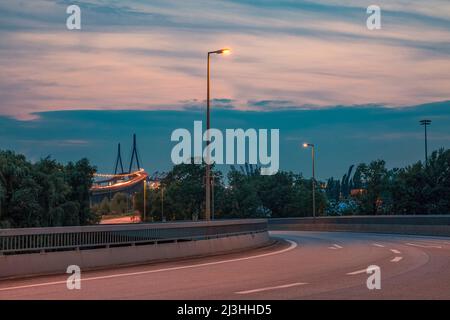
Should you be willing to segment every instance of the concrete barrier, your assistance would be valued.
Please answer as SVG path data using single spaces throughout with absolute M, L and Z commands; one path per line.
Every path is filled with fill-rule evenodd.
M 83 270 L 114 266 L 137 264 L 162 261 L 170 259 L 202 256 L 229 252 L 234 250 L 255 248 L 266 245 L 270 240 L 267 232 L 262 232 L 253 234 L 233 236 L 222 238 L 172 243 L 137 246 L 86 250 L 41 253 L 0 256 L 0 272 L 1 278 L 14 277 L 44 274 L 65 273 L 68 265 L 77 265 Z
M 403 216 L 357 216 L 335 217 L 301 218 L 291 218 L 269 219 L 269 230 L 287 230 L 310 231 L 336 231 L 359 232 L 387 233 L 396 234 L 438 236 L 450 236 L 450 216 L 440 215 L 405 215 Z
M 259 247 L 266 245 L 271 241 L 267 231 L 267 224 L 265 228 L 241 234 L 218 234 L 216 238 L 211 234 L 205 239 L 195 239 L 187 241 L 157 242 L 150 244 L 144 244 L 91 249 L 56 251 L 44 251 L 40 253 L 5 254 L 0 256 L 0 278 L 20 277 L 33 275 L 65 273 L 69 265 L 76 265 L 85 270 L 114 266 L 138 264 L 163 261 L 173 259 L 203 256 Z M 195 224 L 195 226 L 202 225 L 210 226 L 215 222 L 201 223 Z M 222 229 L 228 224 L 223 221 L 217 223 Z M 235 220 L 228 223 L 234 226 L 238 224 Z M 254 220 L 260 224 L 264 220 Z M 249 224 L 251 222 L 247 220 L 243 223 Z

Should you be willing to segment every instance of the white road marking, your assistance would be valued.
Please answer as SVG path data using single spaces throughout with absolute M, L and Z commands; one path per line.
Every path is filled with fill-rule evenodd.
M 398 250 L 394 249 L 390 249 L 390 251 L 396 254 L 400 254 L 402 253 Z
M 442 246 L 427 245 L 423 245 L 411 243 L 405 243 L 406 245 L 418 247 L 425 248 L 435 248 L 442 249 Z
M 290 244 L 289 247 L 278 251 L 262 254 L 247 257 L 224 260 L 212 262 L 198 264 L 167 268 L 159 269 L 128 273 L 123 273 L 87 278 L 81 278 L 82 282 L 88 281 L 108 279 L 122 277 L 141 275 L 162 272 L 169 271 L 173 271 L 193 268 L 210 266 L 215 265 L 233 262 L 241 261 L 270 256 L 287 252 L 296 248 L 299 245 L 294 241 L 286 239 Z M 0 288 L 0 291 L 4 291 L 30 288 L 53 285 L 66 284 L 66 280 L 58 281 L 19 286 Z
M 372 245 L 377 247 L 384 248 L 385 246 L 381 244 L 375 243 L 372 244 Z
M 367 269 L 368 268 L 352 272 L 347 273 L 347 275 L 355 275 L 365 273 L 367 273 Z
M 402 260 L 404 258 L 402 257 L 398 256 L 389 261 L 394 262 L 398 262 Z
M 335 247 L 339 249 L 342 249 L 343 247 L 337 244 L 334 244 L 334 248 Z
M 328 249 L 330 249 L 335 250 L 339 248 L 334 247 L 328 247 Z
M 299 282 L 297 283 L 293 283 L 282 285 L 270 287 L 261 288 L 243 291 L 235 292 L 235 294 L 248 294 L 265 291 L 281 289 L 293 287 L 298 286 L 305 285 L 308 283 L 303 283 Z

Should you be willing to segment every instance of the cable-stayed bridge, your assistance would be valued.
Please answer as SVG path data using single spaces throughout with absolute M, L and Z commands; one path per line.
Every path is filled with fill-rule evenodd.
M 137 149 L 136 136 L 134 133 L 133 138 L 133 145 L 130 163 L 127 171 L 124 170 L 121 153 L 121 147 L 119 143 L 118 150 L 115 166 L 114 173 L 109 174 L 107 173 L 97 173 L 94 175 L 95 179 L 94 183 L 91 189 L 91 200 L 93 203 L 100 202 L 104 197 L 112 198 L 114 194 L 119 192 L 132 194 L 141 190 L 146 182 L 148 181 L 149 177 L 146 171 L 142 168 L 141 168 Z

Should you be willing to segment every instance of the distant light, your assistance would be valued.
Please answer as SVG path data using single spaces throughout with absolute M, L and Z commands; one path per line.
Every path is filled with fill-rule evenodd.
M 308 147 L 308 144 L 307 143 L 303 143 L 303 147 L 306 148 Z

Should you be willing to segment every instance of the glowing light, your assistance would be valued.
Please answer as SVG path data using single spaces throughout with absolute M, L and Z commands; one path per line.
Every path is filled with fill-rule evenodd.
M 96 174 L 97 177 L 111 177 L 121 179 L 129 177 L 129 180 L 115 181 L 111 184 L 111 180 L 101 181 L 96 182 L 96 184 L 91 187 L 91 191 L 95 192 L 104 191 L 112 191 L 119 190 L 123 188 L 130 187 L 147 179 L 148 175 L 143 169 L 130 173 L 124 174 Z M 102 183 L 105 183 L 108 182 L 108 185 L 102 185 Z
M 138 169 L 140 170 L 131 173 L 119 174 L 113 174 L 95 173 L 94 176 L 97 177 L 103 177 L 107 178 L 111 177 L 112 178 L 116 178 L 129 177 L 135 175 L 139 172 L 143 172 L 145 170 L 143 169 Z
M 230 55 L 231 53 L 231 49 L 225 48 L 226 49 L 222 49 L 221 52 L 223 55 Z

